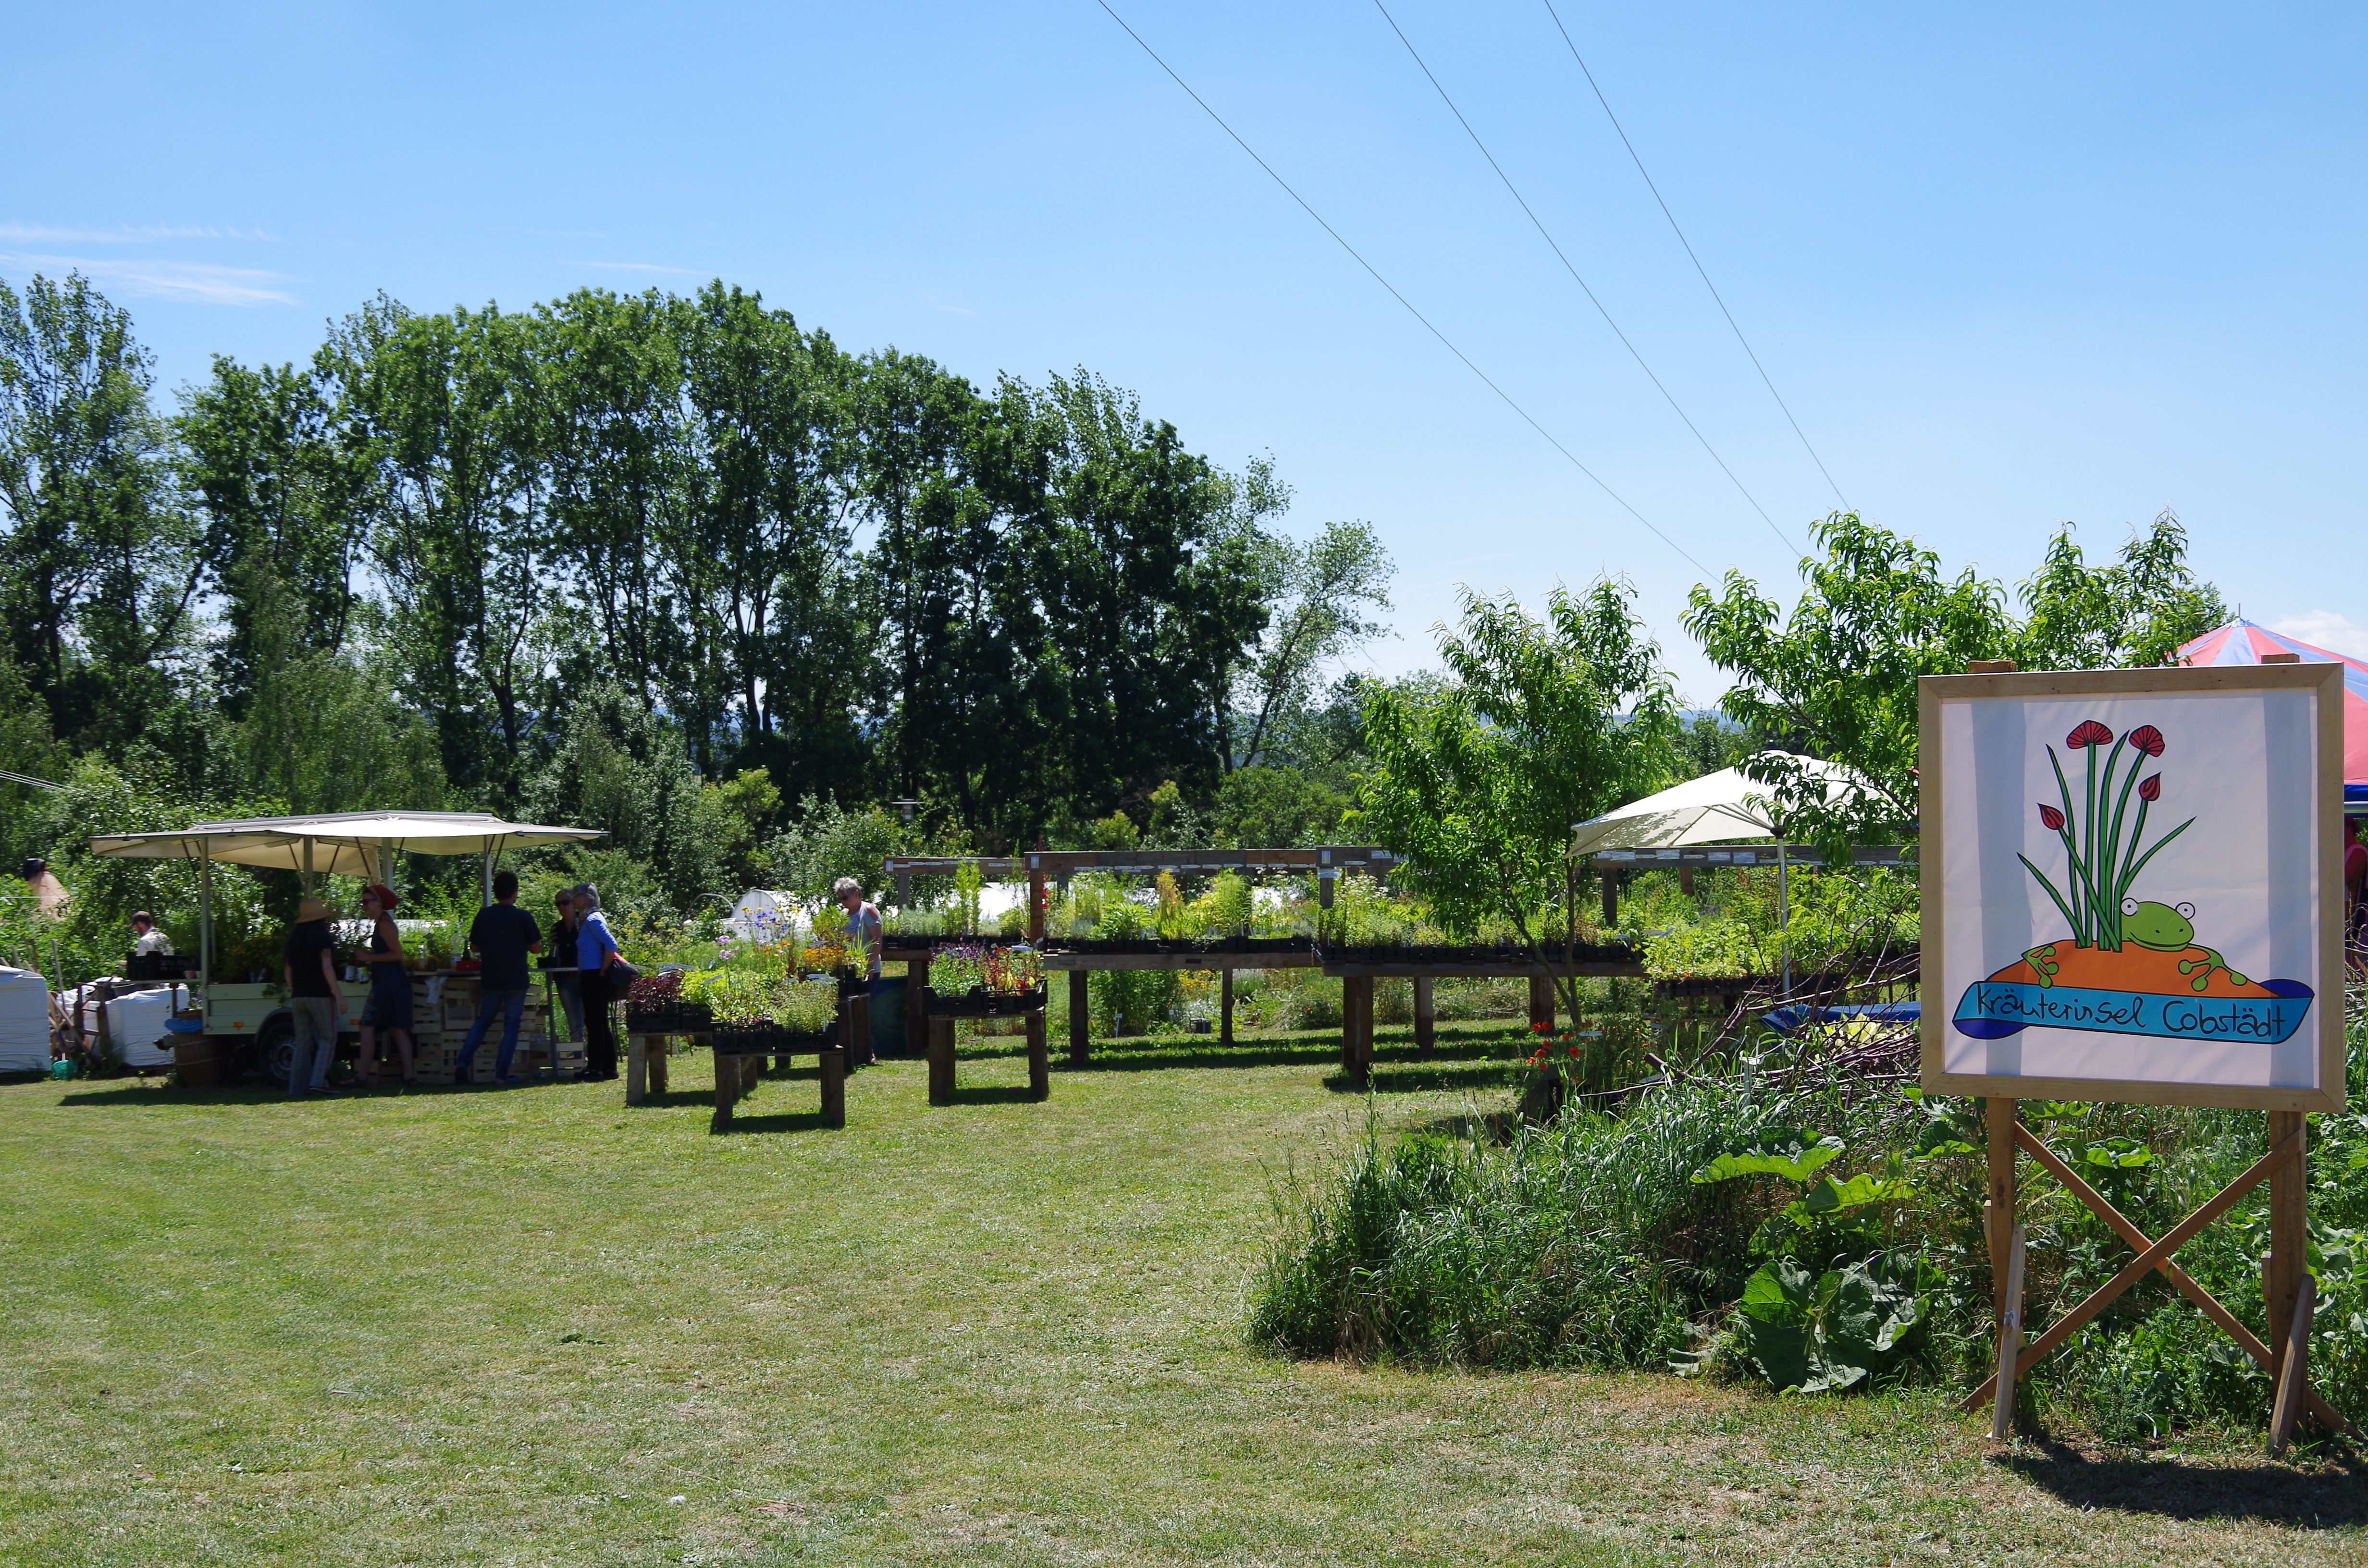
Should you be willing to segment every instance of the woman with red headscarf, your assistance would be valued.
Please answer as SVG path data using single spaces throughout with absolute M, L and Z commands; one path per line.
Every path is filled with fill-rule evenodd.
M 359 1028 L 360 1062 L 365 1083 L 376 1055 L 376 1032 L 381 1028 L 391 1033 L 400 1061 L 403 1085 L 416 1085 L 412 1036 L 414 1022 L 410 977 L 404 966 L 400 934 L 392 915 L 399 903 L 395 894 L 382 884 L 370 884 L 360 893 L 360 912 L 372 922 L 370 947 L 360 955 L 370 965 L 370 985 Z

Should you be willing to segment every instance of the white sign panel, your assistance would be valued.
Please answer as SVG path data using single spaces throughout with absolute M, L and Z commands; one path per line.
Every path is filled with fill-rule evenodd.
M 2340 668 L 2337 665 L 1929 677 L 1922 683 L 1924 1083 L 1938 1093 L 2339 1109 L 2343 1091 L 2340 869 Z

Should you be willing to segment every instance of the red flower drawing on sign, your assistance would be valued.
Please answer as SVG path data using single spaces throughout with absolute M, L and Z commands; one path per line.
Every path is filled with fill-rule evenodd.
M 2064 828 L 2066 820 L 2061 812 L 2043 802 L 2038 804 L 2038 809 L 2043 824 L 2048 830 L 2059 832 Z
M 2084 749 L 2093 746 L 2111 745 L 2115 738 L 2111 731 L 2100 722 L 2092 720 L 2084 722 L 2067 736 L 2066 744 L 2069 749 Z

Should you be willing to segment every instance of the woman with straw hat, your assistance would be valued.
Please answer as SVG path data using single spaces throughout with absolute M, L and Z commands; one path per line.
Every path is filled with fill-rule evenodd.
M 403 1085 L 416 1085 L 412 1040 L 413 1015 L 410 976 L 404 962 L 400 933 L 392 915 L 400 902 L 390 888 L 374 882 L 364 889 L 359 899 L 362 915 L 372 922 L 370 947 L 359 956 L 369 963 L 371 978 L 369 997 L 360 1023 L 360 1076 L 367 1083 L 376 1054 L 376 1033 L 382 1028 L 392 1035 L 400 1062 Z

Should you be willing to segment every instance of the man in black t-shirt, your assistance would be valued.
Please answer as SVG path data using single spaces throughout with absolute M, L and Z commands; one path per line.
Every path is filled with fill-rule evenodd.
M 343 1011 L 341 989 L 336 974 L 333 937 L 324 903 L 308 897 L 300 903 L 296 923 L 290 927 L 283 949 L 283 977 L 290 994 L 289 1006 L 295 1030 L 287 1094 L 292 1098 L 305 1093 L 330 1094 L 327 1080 Z
M 511 1070 L 529 981 L 529 954 L 541 951 L 541 932 L 533 917 L 516 904 L 518 882 L 515 873 L 503 869 L 493 879 L 495 902 L 481 910 L 472 925 L 467 945 L 482 958 L 480 1001 L 475 1017 L 461 1049 L 457 1081 L 466 1085 L 474 1054 L 498 1009 L 505 1024 L 495 1067 L 496 1081 L 506 1085 L 519 1082 Z

